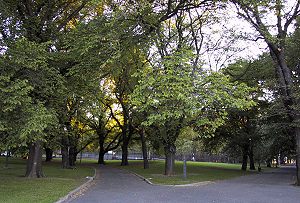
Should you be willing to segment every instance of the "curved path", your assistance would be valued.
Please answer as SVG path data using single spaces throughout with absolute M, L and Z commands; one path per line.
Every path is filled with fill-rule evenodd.
M 100 175 L 96 180 L 96 184 L 83 194 L 70 202 L 77 203 L 162 203 L 201 203 L 262 203 L 293 203 L 300 202 L 300 187 L 296 187 L 292 185 L 293 181 L 293 174 L 296 168 L 282 168 L 272 172 L 258 174 L 245 176 L 228 180 L 215 182 L 210 184 L 195 186 L 164 186 L 150 185 L 138 177 L 123 170 L 107 167 L 101 167 L 99 171 Z

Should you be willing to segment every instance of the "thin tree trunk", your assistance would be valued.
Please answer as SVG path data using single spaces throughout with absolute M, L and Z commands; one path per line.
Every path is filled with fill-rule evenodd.
M 164 147 L 165 155 L 166 158 L 165 163 L 165 175 L 170 176 L 174 175 L 175 173 L 174 169 L 175 163 L 175 158 L 176 148 L 174 144 L 168 144 L 168 145 Z
M 43 172 L 42 171 L 42 152 L 41 145 L 40 141 L 36 141 L 30 145 L 29 153 L 29 157 L 27 163 L 27 168 L 26 172 L 25 177 L 32 178 L 40 178 L 44 176 Z
M 145 136 L 145 131 L 144 128 L 141 132 L 140 130 L 140 135 L 141 139 L 142 149 L 143 159 L 144 169 L 148 169 L 149 167 L 149 163 L 147 155 L 147 148 Z
M 47 147 L 46 149 L 45 147 L 46 156 L 46 160 L 44 161 L 48 162 L 52 160 L 53 156 L 53 150 Z

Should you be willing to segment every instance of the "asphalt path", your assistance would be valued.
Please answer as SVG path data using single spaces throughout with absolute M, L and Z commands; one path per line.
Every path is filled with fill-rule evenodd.
M 107 167 L 101 167 L 98 172 L 99 176 L 95 181 L 96 184 L 90 188 L 83 194 L 70 202 L 75 203 L 186 203 L 244 203 L 300 203 L 300 188 L 292 185 L 295 180 L 295 167 L 284 167 L 270 172 L 266 172 L 258 174 L 244 176 L 228 180 L 213 182 L 196 186 L 165 186 L 151 185 L 147 183 L 140 178 L 123 170 Z

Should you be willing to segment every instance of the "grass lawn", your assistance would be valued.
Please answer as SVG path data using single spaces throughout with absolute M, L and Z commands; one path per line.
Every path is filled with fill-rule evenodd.
M 176 162 L 175 169 L 176 175 L 168 177 L 163 175 L 164 171 L 164 161 L 150 161 L 150 168 L 146 170 L 143 169 L 143 161 L 129 161 L 129 166 L 123 167 L 119 166 L 120 162 L 112 161 L 108 161 L 107 163 L 112 166 L 122 168 L 140 175 L 148 179 L 153 183 L 158 184 L 174 185 L 183 184 L 187 184 L 206 181 L 213 181 L 233 178 L 244 175 L 256 173 L 248 171 L 245 172 L 240 169 L 242 165 L 238 164 L 215 163 L 207 162 L 187 162 L 187 179 L 183 179 L 183 166 L 182 162 Z
M 60 163 L 60 162 L 47 163 L 43 163 L 43 171 L 46 176 L 45 178 L 35 179 L 29 179 L 24 177 L 25 172 L 26 168 L 26 160 L 16 159 L 10 158 L 8 168 L 4 168 L 4 159 L 2 156 L 0 159 L 0 202 L 11 203 L 30 203 L 34 202 L 45 203 L 51 203 L 57 201 L 60 197 L 64 196 L 69 192 L 74 189 L 81 184 L 86 181 L 86 176 L 93 176 L 95 170 L 90 167 L 86 166 L 79 166 L 75 169 L 62 169 Z

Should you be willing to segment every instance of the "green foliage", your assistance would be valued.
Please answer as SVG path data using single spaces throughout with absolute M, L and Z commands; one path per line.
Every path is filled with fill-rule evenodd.
M 43 138 L 45 129 L 57 122 L 54 110 L 50 108 L 49 98 L 54 98 L 61 84 L 61 79 L 55 69 L 51 69 L 47 64 L 47 61 L 50 60 L 50 56 L 46 50 L 49 45 L 48 43 L 42 44 L 37 44 L 29 41 L 24 38 L 21 38 L 11 45 L 7 51 L 0 58 L 1 73 L 0 82 L 0 103 L 1 107 L 0 118 L 1 127 L 0 130 L 10 138 L 6 140 L 6 144 L 16 147 L 16 145 L 23 145 L 30 141 Z
M 190 111 L 193 105 L 192 92 L 193 90 L 191 76 L 191 66 L 188 65 L 187 56 L 180 55 L 182 53 L 178 53 L 173 57 L 169 57 L 163 62 L 162 67 L 156 67 L 148 66 L 144 69 L 140 69 L 135 75 L 139 80 L 139 83 L 136 87 L 131 97 L 135 105 L 140 108 L 140 111 L 154 111 L 148 117 L 147 121 L 143 124 L 150 126 L 154 123 L 163 125 L 165 121 L 172 119 L 178 119 L 184 116 L 184 114 L 191 114 Z
M 162 62 L 162 66 L 148 66 L 138 72 L 135 76 L 139 78 L 139 82 L 131 96 L 132 101 L 137 107 L 139 111 L 144 111 L 149 112 L 147 119 L 143 124 L 147 126 L 155 125 L 162 126 L 171 121 L 180 120 L 180 125 L 185 126 L 191 125 L 197 128 L 201 128 L 201 133 L 209 132 L 213 133 L 215 129 L 223 123 L 226 116 L 226 112 L 228 108 L 246 109 L 254 105 L 249 96 L 250 89 L 245 84 L 231 83 L 229 78 L 219 73 L 210 73 L 202 72 L 194 76 L 192 74 L 192 68 L 188 60 L 191 56 L 186 52 L 180 52 L 168 57 Z
M 186 127 L 182 129 L 176 141 L 176 146 L 177 152 L 179 152 L 181 154 L 185 154 L 192 153 L 192 151 L 194 147 L 194 142 L 197 142 L 195 141 L 199 136 L 200 135 L 196 132 L 190 127 Z

